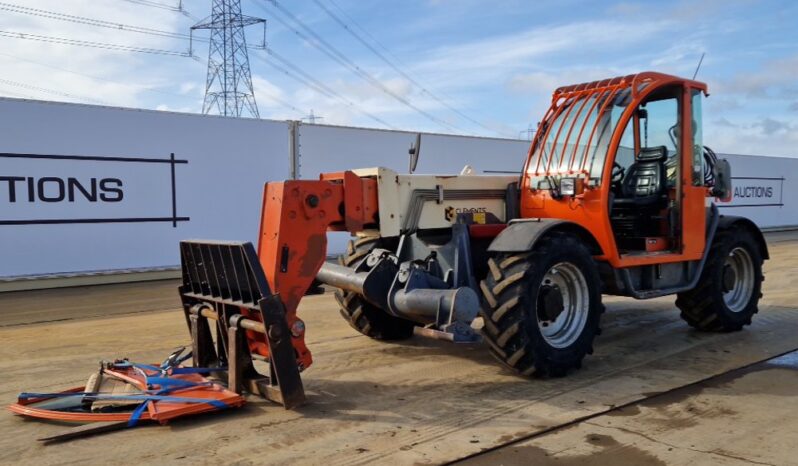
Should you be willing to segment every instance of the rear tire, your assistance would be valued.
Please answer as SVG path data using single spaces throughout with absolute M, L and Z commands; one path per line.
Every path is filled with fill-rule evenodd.
M 343 290 L 339 290 L 334 293 L 339 306 L 342 317 L 357 331 L 371 338 L 378 340 L 398 340 L 410 338 L 413 334 L 415 323 L 389 315 L 380 308 L 367 301 L 359 294 Z M 346 254 L 339 257 L 339 263 L 348 267 L 354 267 L 374 249 L 387 246 L 382 238 L 378 236 L 363 236 L 349 241 Z
M 502 253 L 488 260 L 489 272 L 481 284 L 483 304 L 480 314 L 484 321 L 483 334 L 492 354 L 507 367 L 522 375 L 563 376 L 571 369 L 580 367 L 584 356 L 593 352 L 593 340 L 599 332 L 600 315 L 604 309 L 601 303 L 600 280 L 591 252 L 577 238 L 566 234 L 554 234 L 540 240 L 533 251 L 525 253 Z
M 681 311 L 681 316 L 690 326 L 703 331 L 737 331 L 750 324 L 753 316 L 758 312 L 758 302 L 761 297 L 762 269 L 763 260 L 758 243 L 751 233 L 744 229 L 734 228 L 729 230 L 718 232 L 712 243 L 704 269 L 696 287 L 692 290 L 678 294 L 676 305 Z

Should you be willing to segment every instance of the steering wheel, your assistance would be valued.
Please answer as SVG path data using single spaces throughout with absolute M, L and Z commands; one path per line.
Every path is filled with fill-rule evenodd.
M 613 185 L 620 185 L 624 177 L 625 173 L 625 168 L 618 163 L 614 161 L 611 174 L 611 180 Z

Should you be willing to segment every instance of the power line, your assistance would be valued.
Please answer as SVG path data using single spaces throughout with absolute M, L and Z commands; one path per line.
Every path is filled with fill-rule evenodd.
M 266 95 L 267 98 L 276 102 L 283 106 L 291 109 L 298 113 L 302 114 L 306 113 L 305 112 L 299 109 L 289 102 L 286 101 L 276 96 L 269 94 Z
M 182 12 L 182 1 L 179 2 L 178 6 L 173 6 L 153 1 L 147 0 L 123 0 L 128 2 L 145 6 L 153 7 L 177 12 Z
M 323 94 L 329 97 L 335 97 L 340 95 L 337 92 L 305 71 L 289 60 L 270 48 L 267 48 L 266 51 L 270 56 L 278 61 L 301 77 L 304 82 Z
M 56 20 L 112 29 L 117 30 L 178 39 L 192 41 L 194 40 L 202 42 L 209 43 L 210 39 L 196 38 L 189 34 L 162 30 L 91 18 L 61 13 L 0 2 L 0 10 L 8 11 Z M 265 38 L 264 45 L 254 46 L 247 46 L 251 49 L 263 49 L 265 46 Z
M 119 85 L 137 87 L 143 91 L 161 94 L 181 98 L 186 96 L 147 87 L 124 83 L 120 83 L 106 78 L 90 75 L 83 73 L 34 60 L 28 58 L 24 58 L 0 52 L 0 56 L 4 56 L 13 59 L 27 62 L 52 69 L 80 76 L 97 81 L 103 81 Z M 273 100 L 284 106 L 293 110 L 300 114 L 304 114 L 308 112 L 299 109 L 288 102 L 274 96 L 268 96 Z M 16 93 L 16 95 L 26 98 L 36 98 L 29 95 Z M 83 98 L 71 95 L 63 95 L 78 100 Z M 204 42 L 210 42 L 206 39 L 194 38 Z M 262 47 L 254 47 L 252 48 L 260 50 Z M 50 93 L 58 92 L 50 90 Z M 100 102 L 106 104 L 106 102 Z
M 287 17 L 305 31 L 305 33 L 301 32 L 295 27 L 290 25 L 278 16 L 275 17 L 279 22 L 294 31 L 297 35 L 305 40 L 330 58 L 360 77 L 374 87 L 385 93 L 409 108 L 424 116 L 430 120 L 450 130 L 460 131 L 460 129 L 420 108 L 414 104 L 409 100 L 393 91 L 373 76 L 361 68 L 354 62 L 324 39 L 298 18 L 279 4 L 276 0 L 264 0 L 270 3 L 283 15 Z
M 176 97 L 184 98 L 186 96 L 148 87 L 141 85 L 122 83 L 116 81 L 101 77 L 90 75 L 72 70 L 46 63 L 34 60 L 28 58 L 24 58 L 0 52 L 0 56 L 4 56 L 15 60 L 22 61 L 63 72 L 72 74 L 97 81 L 102 81 L 117 85 L 135 87 L 143 91 L 161 94 Z
M 256 54 L 255 56 L 295 80 L 313 89 L 327 97 L 336 99 L 378 123 L 390 129 L 397 129 L 397 128 L 379 117 L 369 112 L 345 97 L 335 91 L 277 53 L 272 49 L 267 47 L 265 52 L 285 66 L 279 65 L 270 60 L 266 60 L 263 56 Z
M 411 76 L 392 60 L 372 45 L 346 24 L 346 22 L 334 13 L 325 5 L 319 0 L 313 0 L 322 10 L 359 42 L 384 62 L 396 72 L 418 88 L 425 94 L 466 120 L 486 130 L 496 133 L 499 132 L 487 126 L 447 103 L 447 102 L 430 91 L 426 87 Z M 387 50 L 387 48 L 364 30 L 351 16 L 347 15 L 350 21 L 369 36 L 371 40 Z M 333 0 L 329 0 L 340 10 L 343 11 Z
M 80 16 L 21 6 L 0 1 L 0 10 L 4 10 L 29 15 L 111 29 L 172 38 L 184 40 L 194 40 L 206 43 L 211 43 L 209 39 L 194 37 L 192 35 L 124 24 Z M 395 127 L 384 120 L 366 111 L 339 94 L 269 48 L 267 52 L 291 70 L 286 69 L 269 61 L 268 63 L 290 77 L 310 87 L 328 97 L 337 99 L 384 126 L 394 129 Z M 18 36 L 13 33 L 0 31 L 0 36 L 4 36 L 81 46 L 88 46 L 116 50 L 144 52 L 142 48 L 130 46 L 82 41 L 71 39 L 25 34 Z M 146 49 L 148 53 L 154 53 L 176 55 L 193 55 L 192 52 L 182 54 L 178 52 Z M 248 49 L 263 50 L 266 42 L 260 46 L 247 46 Z M 299 111 L 296 107 L 284 101 L 280 103 L 289 108 Z M 79 74 L 70 70 L 60 69 L 64 71 Z M 98 79 L 84 74 L 91 79 Z
M 302 121 L 307 121 L 312 124 L 317 124 L 315 123 L 319 120 L 323 120 L 324 118 L 323 116 L 319 116 L 315 114 L 313 109 L 311 109 L 309 114 L 307 116 L 302 118 Z
M 370 84 L 386 93 L 405 105 L 425 116 L 429 119 L 448 129 L 457 131 L 458 129 L 423 110 L 417 107 L 407 100 L 389 89 L 375 78 L 360 68 L 343 54 L 317 34 L 295 16 L 283 8 L 274 0 L 268 0 L 283 14 L 291 19 L 311 35 L 312 39 L 289 24 L 279 17 L 275 17 L 282 24 L 291 29 L 299 36 L 321 51 L 330 58 L 359 76 L 365 80 Z
M 0 9 L 17 13 L 111 29 L 192 41 L 191 35 L 90 18 L 0 2 Z M 5 37 L 61 44 L 131 52 L 178 56 L 191 56 L 191 53 L 98 42 L 7 31 L 0 31 L 0 37 Z M 292 70 L 282 67 L 269 61 L 266 62 L 294 79 L 310 87 L 328 97 L 337 99 L 380 124 L 392 129 L 397 129 L 384 120 L 361 108 L 355 103 L 339 94 L 269 48 L 266 52 Z M 97 80 L 120 84 L 107 79 L 89 75 L 35 61 L 1 53 L 1 55 Z M 305 113 L 291 104 L 276 97 L 271 99 L 286 107 L 301 113 Z M 175 96 L 179 95 L 148 88 L 141 88 L 146 91 Z M 193 37 L 193 40 L 209 43 L 209 39 Z M 248 46 L 249 49 L 263 50 L 265 46 Z M 141 2 L 126 0 L 149 6 L 155 2 Z M 165 8 L 176 11 L 181 7 Z M 80 99 L 80 97 L 64 95 L 71 98 Z
M 182 39 L 189 39 L 190 35 L 130 25 L 108 21 L 67 14 L 34 8 L 27 7 L 1 2 L 0 3 L 0 10 L 40 17 L 61 21 L 65 21 L 74 23 L 106 28 L 123 31 L 147 34 L 151 35 Z
M 45 63 L 0 52 L 0 56 L 4 56 L 13 59 L 27 62 L 52 69 L 72 74 L 94 80 L 107 82 L 113 84 L 138 88 L 142 91 L 156 93 L 174 97 L 185 98 L 185 95 L 173 93 L 138 85 L 123 83 L 96 76 L 89 75 L 64 68 Z M 266 95 L 269 99 L 302 115 L 306 114 L 307 112 L 296 107 L 290 103 L 273 95 Z M 28 94 L 13 93 L 9 91 L 3 91 L 23 98 L 36 99 L 35 97 Z M 83 99 L 82 97 L 76 96 L 69 96 L 78 99 Z
M 266 60 L 263 56 L 255 55 L 256 57 L 295 80 L 309 87 L 323 95 L 330 98 L 336 98 L 336 93 L 306 74 L 305 72 L 288 61 L 286 66 L 278 65 L 272 61 Z M 267 49 L 267 53 L 271 54 L 275 53 L 271 49 Z
M 175 12 L 180 13 L 187 17 L 193 20 L 198 21 L 200 19 L 193 15 L 187 10 L 183 6 L 182 0 L 178 0 L 178 5 L 176 6 L 167 5 L 162 3 L 146 0 L 122 0 L 124 1 L 144 6 L 153 7 Z
M 363 27 L 350 15 L 334 0 L 328 0 L 337 10 L 347 17 L 347 19 L 365 35 L 375 43 L 387 53 L 399 61 L 398 57 L 386 46 L 375 37 L 372 35 Z
M 0 84 L 4 84 L 26 89 L 69 98 L 79 100 L 91 101 L 105 105 L 111 105 L 104 101 L 88 97 L 80 96 L 64 92 L 32 85 L 4 79 L 0 78 Z
M 63 38 L 26 33 L 13 32 L 0 30 L 0 36 L 18 39 L 31 40 L 49 43 L 97 48 L 111 50 L 151 54 L 164 55 L 186 57 L 192 56 L 186 52 L 140 47 L 125 45 Z
M 289 76 L 310 87 L 322 94 L 328 97 L 336 99 L 376 122 L 390 129 L 398 129 L 383 119 L 364 109 L 360 106 L 344 96 L 340 94 L 315 78 L 291 62 L 275 52 L 273 49 L 267 47 L 266 52 L 271 56 L 288 67 L 289 69 L 284 68 L 268 60 L 268 64 L 282 71 Z
M 532 141 L 534 134 L 537 130 L 537 126 L 530 123 L 527 128 L 526 130 L 521 130 L 519 133 L 519 139 L 523 139 L 528 141 Z
M 20 93 L 12 91 L 10 91 L 6 89 L 2 89 L 0 92 L 2 92 L 4 98 L 5 97 L 13 97 L 25 99 L 30 100 L 37 100 L 37 98 L 36 97 L 29 94 Z
M 177 11 L 177 12 L 181 11 L 179 7 L 174 7 L 170 5 L 163 4 L 158 2 L 146 0 L 123 0 L 132 3 L 139 4 L 141 5 L 165 9 L 172 11 Z

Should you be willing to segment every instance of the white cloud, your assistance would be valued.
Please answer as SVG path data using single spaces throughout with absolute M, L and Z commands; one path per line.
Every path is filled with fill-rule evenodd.
M 789 123 L 777 120 L 770 117 L 766 117 L 760 121 L 753 124 L 752 126 L 755 128 L 760 128 L 763 135 L 768 136 L 773 136 L 774 134 L 781 133 L 789 131 L 793 129 Z
M 197 92 L 197 91 L 201 89 L 200 85 L 196 82 L 185 82 L 180 85 L 178 91 L 181 94 L 193 94 Z
M 738 123 L 734 123 L 725 118 L 719 119 L 705 125 L 704 142 L 718 152 L 727 153 L 763 155 L 798 156 L 798 124 L 769 117 L 765 117 L 756 120 Z
M 0 77 L 42 88 L 50 89 L 73 95 L 74 99 L 42 91 L 30 91 L 34 97 L 49 100 L 99 101 L 115 105 L 140 106 L 143 92 L 160 87 L 169 82 L 167 73 L 169 66 L 159 67 L 149 66 L 156 57 L 140 54 L 6 37 L 0 37 L 3 48 L 0 58 Z M 4 11 L 0 16 L 0 31 L 11 32 L 102 43 L 109 43 L 156 49 L 179 50 L 188 46 L 183 41 L 75 23 Z M 111 0 L 91 1 L 29 0 L 24 3 L 25 7 L 163 30 L 178 30 L 186 18 L 171 11 Z M 163 57 L 164 62 L 181 58 Z
M 635 34 L 619 34 L 615 32 L 625 30 L 629 24 L 609 20 L 567 23 L 563 25 L 534 27 L 520 32 L 473 41 L 463 44 L 444 46 L 431 50 L 427 55 L 415 68 L 421 75 L 438 76 L 439 80 L 462 85 L 473 85 L 493 81 L 513 70 L 523 69 L 535 65 L 537 60 L 547 57 L 566 55 L 570 52 L 584 52 L 588 50 L 618 50 L 631 43 L 637 43 L 654 34 L 667 28 L 669 23 L 660 20 L 648 21 L 640 21 L 635 24 Z
M 722 92 L 754 98 L 772 98 L 781 99 L 798 97 L 798 83 L 795 78 L 798 74 L 798 54 L 767 62 L 754 71 L 742 71 L 726 79 L 719 80 L 718 87 Z
M 735 124 L 730 121 L 726 118 L 725 117 L 721 117 L 711 122 L 715 125 L 721 127 L 726 127 L 735 128 L 739 126 Z
M 696 40 L 689 40 L 691 41 L 675 44 L 663 52 L 657 57 L 651 61 L 651 66 L 655 68 L 661 68 L 665 66 L 680 65 L 686 60 L 691 62 L 693 66 L 697 66 L 702 53 L 706 52 L 706 47 Z
M 511 91 L 522 93 L 531 93 L 549 95 L 557 88 L 561 86 L 584 82 L 589 82 L 623 74 L 622 70 L 614 68 L 584 68 L 579 66 L 564 69 L 549 71 L 538 71 L 530 73 L 523 73 L 512 76 L 507 83 L 508 87 Z
M 713 0 L 698 5 L 690 0 L 642 7 L 640 2 L 615 3 L 604 15 L 590 17 L 577 11 L 579 2 L 566 2 L 573 13 L 551 24 L 533 17 L 542 6 L 513 3 L 533 19 L 526 23 L 515 21 L 506 7 L 487 8 L 478 0 L 428 0 L 410 23 L 383 36 L 374 29 L 388 23 L 388 18 L 362 23 L 400 55 L 407 57 L 403 69 L 453 106 L 505 134 L 514 134 L 543 115 L 554 87 L 625 74 L 650 66 L 674 74 L 692 74 L 701 51 L 710 50 L 700 76 L 708 76 L 714 94 L 705 107 L 708 144 L 730 152 L 765 152 L 790 154 L 798 144 L 798 55 L 760 64 L 761 56 L 777 56 L 795 49 L 783 35 L 781 49 L 762 51 L 776 43 L 745 36 L 746 47 L 763 53 L 755 59 L 719 40 L 725 35 L 739 37 L 735 30 L 743 23 L 750 31 L 758 25 L 753 19 L 724 16 L 727 9 L 736 8 L 740 2 Z M 205 44 L 195 47 L 199 60 L 121 52 L 0 37 L 0 79 L 70 94 L 74 99 L 0 82 L 0 94 L 55 100 L 94 100 L 116 105 L 200 112 L 205 80 Z M 405 129 L 441 131 L 440 127 L 335 63 L 278 26 L 269 32 L 270 44 L 300 67 L 358 106 L 324 95 L 279 73 L 259 74 L 261 63 L 253 59 L 253 82 L 262 117 L 280 119 L 300 119 L 312 109 L 329 124 L 380 126 L 361 112 L 369 112 Z M 466 127 L 471 125 L 385 66 L 356 44 L 313 5 L 297 2 L 287 7 L 331 41 L 390 90 L 425 111 Z M 193 21 L 174 12 L 119 0 L 17 0 L 15 4 L 163 30 L 187 32 Z M 188 49 L 184 41 L 4 12 L 0 12 L 0 30 L 171 50 Z M 498 23 L 449 37 L 447 31 L 470 26 L 477 19 L 486 23 L 507 21 L 508 28 L 495 27 Z M 211 0 L 184 3 L 198 16 L 205 16 Z M 376 7 L 363 4 L 364 12 Z M 255 7 L 248 14 L 262 14 Z

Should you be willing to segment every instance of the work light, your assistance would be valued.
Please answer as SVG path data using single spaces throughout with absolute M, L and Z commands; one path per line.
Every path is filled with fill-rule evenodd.
M 561 195 L 567 195 L 571 196 L 575 195 L 576 187 L 576 178 L 562 178 L 560 181 L 560 188 L 559 190 Z

